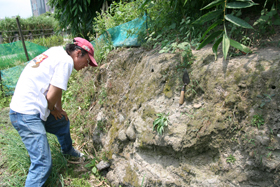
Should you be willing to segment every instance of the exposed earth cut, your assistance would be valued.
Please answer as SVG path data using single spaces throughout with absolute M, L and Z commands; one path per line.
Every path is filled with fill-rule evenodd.
M 250 54 L 229 58 L 225 61 L 220 52 L 216 61 L 210 45 L 198 51 L 193 51 L 194 59 L 192 65 L 187 68 L 191 82 L 186 88 L 184 104 L 179 105 L 180 92 L 183 85 L 182 78 L 184 69 L 182 65 L 191 59 L 184 59 L 178 54 L 158 54 L 155 50 L 149 51 L 139 48 L 119 49 L 111 52 L 106 62 L 95 77 L 95 85 L 97 90 L 105 89 L 107 94 L 105 103 L 96 103 L 91 110 L 97 121 L 92 131 L 94 146 L 101 146 L 108 154 L 111 165 L 107 172 L 106 177 L 113 186 L 208 186 L 260 186 L 280 186 L 280 97 L 279 92 L 280 86 L 279 71 L 280 59 L 279 48 L 256 49 Z M 153 129 L 153 122 L 160 113 L 168 116 L 169 123 L 161 136 Z M 93 75 L 90 69 L 85 72 L 85 78 Z M 101 124 L 107 127 L 106 131 L 100 127 Z

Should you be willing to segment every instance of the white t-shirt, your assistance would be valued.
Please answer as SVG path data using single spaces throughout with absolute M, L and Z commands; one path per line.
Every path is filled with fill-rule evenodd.
M 47 102 L 46 97 L 50 84 L 66 91 L 67 87 L 68 80 L 72 72 L 74 64 L 72 57 L 68 55 L 66 51 L 61 47 L 52 47 L 40 55 L 36 57 L 28 63 L 21 74 L 16 86 L 15 91 L 10 104 L 10 108 L 15 111 L 19 113 L 26 114 L 36 114 L 40 113 L 40 118 L 45 121 L 46 121 L 50 113 Z

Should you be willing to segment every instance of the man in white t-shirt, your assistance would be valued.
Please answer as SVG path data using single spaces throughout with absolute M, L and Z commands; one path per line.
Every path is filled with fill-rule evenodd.
M 52 165 L 50 148 L 47 139 L 46 132 L 51 133 L 56 135 L 61 146 L 62 153 L 68 155 L 80 157 L 84 154 L 73 148 L 70 133 L 70 123 L 66 113 L 62 108 L 61 98 L 62 96 L 62 90 L 66 90 L 68 81 L 73 69 L 79 70 L 90 65 L 95 67 L 98 66 L 94 58 L 94 48 L 90 42 L 80 37 L 76 37 L 73 44 L 67 44 L 65 48 L 61 47 L 53 47 L 49 49 L 29 62 L 21 74 L 16 86 L 15 91 L 10 104 L 10 119 L 13 125 L 21 137 L 29 154 L 31 163 L 25 185 L 26 187 L 43 186 L 50 174 Z

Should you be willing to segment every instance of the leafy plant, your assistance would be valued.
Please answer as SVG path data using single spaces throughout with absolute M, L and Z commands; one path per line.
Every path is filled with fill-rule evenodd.
M 0 82 L 0 109 L 7 107 L 9 107 L 9 106 L 12 96 L 8 95 L 6 95 L 4 94 L 8 92 L 8 91 L 4 85 L 3 87 L 1 80 Z
M 158 117 L 158 118 L 154 120 L 153 125 L 153 130 L 156 130 L 160 136 L 161 134 L 162 136 L 162 134 L 164 131 L 164 127 L 167 127 L 169 122 L 169 121 L 168 117 L 169 113 L 167 115 L 160 113 L 155 115 L 159 116 Z
M 97 16 L 94 19 L 94 31 L 99 35 L 103 34 L 104 33 L 109 29 L 119 25 L 130 21 L 144 14 L 137 8 L 138 8 L 141 2 L 140 0 L 136 0 L 129 3 L 128 3 L 121 1 L 118 2 L 114 1 L 106 11 L 101 11 L 101 13 L 97 12 Z
M 230 155 L 226 158 L 226 162 L 230 163 L 234 163 L 236 160 L 236 159 L 232 154 Z
M 91 43 L 93 44 L 95 50 L 94 51 L 94 56 L 97 62 L 103 62 L 101 61 L 106 60 L 108 53 L 114 49 L 113 42 L 112 42 L 110 34 L 107 31 L 107 36 L 106 38 L 102 38 L 94 39 L 93 40 Z
M 262 115 L 256 114 L 258 115 L 254 115 L 251 121 L 251 125 L 254 126 L 258 126 L 256 127 L 260 128 L 260 126 L 264 124 L 265 121 Z
M 232 14 L 228 14 L 227 11 L 229 9 L 238 9 L 247 8 L 253 6 L 257 4 L 250 0 L 242 1 L 232 1 L 230 2 L 222 0 L 216 0 L 201 9 L 202 10 L 210 9 L 216 7 L 212 12 L 208 12 L 192 23 L 196 25 L 201 25 L 205 23 L 210 21 L 215 20 L 215 21 L 207 30 L 203 35 L 201 39 L 201 43 L 197 49 L 200 49 L 214 40 L 215 40 L 212 49 L 215 55 L 215 58 L 217 58 L 217 50 L 220 43 L 222 43 L 222 49 L 225 60 L 228 54 L 229 48 L 231 46 L 238 49 L 248 54 L 251 50 L 249 48 L 238 42 L 234 40 L 230 39 L 227 33 L 226 21 L 227 21 L 239 27 L 249 29 L 253 29 L 253 27 L 243 20 L 239 18 Z M 222 28 L 208 35 L 209 32 L 221 24 L 223 24 Z
M 266 9 L 266 5 L 268 0 L 266 0 L 264 6 L 263 5 L 263 10 L 261 11 L 261 15 L 259 19 L 252 25 L 254 26 L 258 26 L 259 30 L 258 31 L 261 36 L 268 33 L 274 34 L 275 32 L 273 25 L 280 25 L 280 18 L 277 12 L 277 10 L 273 4 L 270 11 L 268 11 L 267 7 Z
M 90 168 L 91 168 L 91 172 L 95 175 L 99 174 L 98 173 L 98 170 L 96 166 L 96 158 L 94 158 L 91 162 L 85 165 L 85 167 Z

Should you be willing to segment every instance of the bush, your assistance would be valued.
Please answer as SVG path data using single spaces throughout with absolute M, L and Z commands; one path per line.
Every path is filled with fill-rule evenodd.
M 103 34 L 106 30 L 130 21 L 140 16 L 141 16 L 141 10 L 137 7 L 139 7 L 142 1 L 141 0 L 137 0 L 130 3 L 125 3 L 121 1 L 119 3 L 115 2 L 112 3 L 107 11 L 101 13 L 97 13 L 97 17 L 94 18 L 94 28 L 95 32 L 99 35 Z

